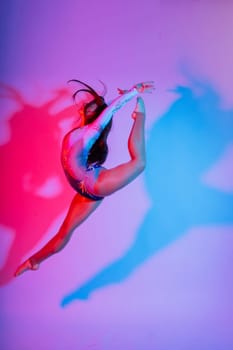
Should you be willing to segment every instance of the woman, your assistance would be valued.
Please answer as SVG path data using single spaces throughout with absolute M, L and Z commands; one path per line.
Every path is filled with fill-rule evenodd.
M 130 183 L 142 172 L 145 166 L 145 143 L 144 136 L 145 114 L 145 107 L 142 99 L 139 95 L 146 92 L 151 92 L 155 89 L 152 81 L 137 84 L 129 90 L 123 90 L 117 89 L 120 95 L 108 106 L 105 102 L 103 97 L 98 95 L 95 90 L 88 85 L 78 80 L 71 80 L 82 84 L 84 88 L 77 90 L 73 97 L 75 98 L 78 93 L 82 91 L 91 94 L 94 99 L 85 105 L 81 117 L 81 127 L 71 130 L 63 139 L 61 155 L 61 160 L 64 171 L 69 183 L 77 192 L 72 201 L 65 219 L 56 235 L 40 250 L 19 266 L 14 275 L 17 276 L 28 270 L 37 270 L 41 262 L 47 258 L 63 249 L 70 239 L 74 231 L 100 204 L 105 196 L 109 195 Z M 111 128 L 112 118 L 116 111 L 129 101 L 136 96 L 138 96 L 136 106 L 132 115 L 134 122 L 128 140 L 128 146 L 130 157 L 129 161 L 111 169 L 107 169 L 101 166 L 106 159 L 108 151 L 107 144 L 107 137 Z

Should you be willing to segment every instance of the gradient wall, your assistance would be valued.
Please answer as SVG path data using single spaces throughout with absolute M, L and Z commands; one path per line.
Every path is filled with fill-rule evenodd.
M 233 2 L 229 0 L 217 1 L 155 1 L 107 1 L 49 0 L 31 1 L 2 0 L 0 6 L 0 45 L 1 49 L 0 88 L 0 131 L 1 189 L 0 232 L 1 299 L 0 348 L 6 350 L 54 349 L 87 350 L 172 350 L 228 350 L 233 349 L 233 277 L 232 273 L 233 255 L 233 72 L 232 22 Z M 11 277 L 18 264 L 54 235 L 63 219 L 73 194 L 65 179 L 60 166 L 59 150 L 62 137 L 73 121 L 76 113 L 70 98 L 73 88 L 65 83 L 72 78 L 82 79 L 101 91 L 100 78 L 108 87 L 107 100 L 116 97 L 116 87 L 127 88 L 142 80 L 154 80 L 157 88 L 155 94 L 145 96 L 147 111 L 147 169 L 140 177 L 126 188 L 105 199 L 96 212 L 77 230 L 68 246 L 60 253 L 45 261 L 37 272 L 29 272 L 15 279 Z M 114 126 L 110 139 L 110 154 L 106 165 L 110 167 L 128 159 L 127 139 L 132 121 L 130 117 L 135 102 L 131 102 L 114 117 Z

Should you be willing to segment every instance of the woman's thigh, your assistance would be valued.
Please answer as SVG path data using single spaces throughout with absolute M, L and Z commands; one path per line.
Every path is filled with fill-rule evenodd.
M 63 225 L 66 229 L 66 231 L 72 231 L 84 221 L 85 221 L 92 212 L 100 205 L 101 201 L 93 201 L 84 197 L 80 194 L 76 194 L 73 199 L 71 203 L 63 224 Z

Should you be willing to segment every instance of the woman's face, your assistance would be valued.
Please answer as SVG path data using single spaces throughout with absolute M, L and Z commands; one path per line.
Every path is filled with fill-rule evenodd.
M 103 98 L 101 96 L 101 100 L 95 101 L 95 100 L 90 102 L 85 105 L 80 114 L 82 119 L 82 125 L 85 125 L 89 123 L 94 121 L 98 116 L 107 106 Z
M 97 102 L 93 102 L 91 103 L 86 107 L 85 114 L 87 118 L 88 118 L 94 115 L 96 110 L 98 107 L 96 103 Z
M 97 107 L 98 107 L 96 103 L 94 101 L 91 103 L 87 105 L 89 106 L 84 106 L 80 111 L 81 121 L 82 125 L 86 125 L 88 121 L 94 117 Z

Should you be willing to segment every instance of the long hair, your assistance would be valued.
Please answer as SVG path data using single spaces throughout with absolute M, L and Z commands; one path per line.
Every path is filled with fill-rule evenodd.
M 79 92 L 85 92 L 90 94 L 95 98 L 84 105 L 84 124 L 87 125 L 91 123 L 98 118 L 101 113 L 107 106 L 107 105 L 103 97 L 98 94 L 93 88 L 80 80 L 72 79 L 67 82 L 76 82 L 84 86 L 85 88 L 78 89 L 73 95 L 74 102 L 76 101 L 76 97 Z M 112 119 L 103 130 L 98 138 L 91 148 L 89 152 L 87 161 L 87 165 L 96 164 L 100 165 L 104 163 L 108 155 L 108 151 L 107 138 L 112 126 Z M 91 116 L 87 116 L 87 111 L 91 106 L 95 106 L 95 108 L 91 114 Z M 105 90 L 103 91 L 107 92 L 105 86 L 103 83 Z

